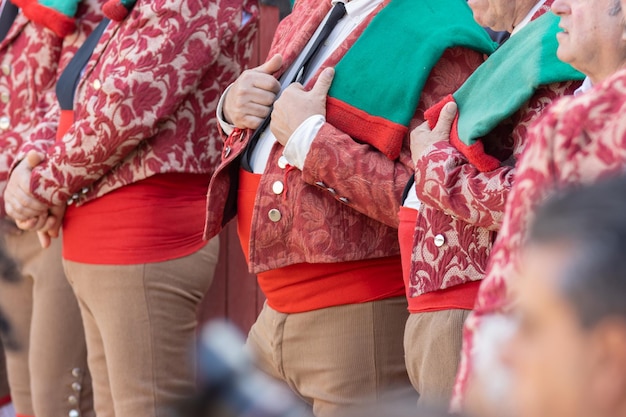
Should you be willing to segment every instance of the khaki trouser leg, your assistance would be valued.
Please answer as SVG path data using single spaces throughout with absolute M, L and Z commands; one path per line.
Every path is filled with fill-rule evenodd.
M 420 403 L 435 405 L 445 405 L 449 403 L 460 358 L 462 343 L 462 331 L 464 322 L 471 310 L 444 310 L 442 311 L 410 314 L 406 324 L 404 343 L 406 355 L 406 365 L 411 382 L 420 395 Z
M 250 332 L 247 345 L 257 355 L 261 369 L 274 377 L 284 380 L 295 392 L 312 405 L 315 416 L 336 416 L 354 406 L 393 398 L 414 401 L 418 398 L 409 383 L 405 367 L 402 340 L 405 322 L 408 315 L 406 300 L 402 297 L 373 302 L 333 307 L 299 314 L 282 314 L 265 305 L 257 321 Z
M 64 261 L 68 278 L 76 293 L 83 314 L 89 354 L 89 364 L 94 382 L 95 409 L 98 417 L 157 417 L 164 415 L 163 406 L 193 394 L 195 387 L 195 364 L 192 356 L 197 322 L 197 307 L 210 286 L 218 256 L 219 242 L 214 238 L 202 249 L 192 255 L 169 261 L 137 265 L 93 265 Z
M 51 246 L 45 250 L 41 248 L 35 233 L 25 233 L 21 235 L 5 235 L 4 240 L 7 252 L 16 260 L 22 278 L 16 283 L 0 282 L 0 304 L 11 322 L 19 349 L 7 352 L 8 373 L 13 401 L 18 414 L 42 417 L 66 416 L 73 410 L 79 411 L 81 416 L 94 416 L 93 409 L 90 378 L 86 368 L 86 348 L 81 317 L 75 297 L 64 275 L 61 260 L 61 239 L 54 239 Z

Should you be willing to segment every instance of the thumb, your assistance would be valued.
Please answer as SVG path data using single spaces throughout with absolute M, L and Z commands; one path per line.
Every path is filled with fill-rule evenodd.
M 31 150 L 32 151 L 29 151 L 26 157 L 27 162 L 30 168 L 33 168 L 40 164 L 45 158 L 45 156 L 35 151 Z
M 445 105 L 440 114 L 440 116 L 434 129 L 432 130 L 448 135 L 451 131 L 454 120 L 457 113 L 457 103 L 451 102 Z
M 267 61 L 263 64 L 256 68 L 256 70 L 270 75 L 274 73 L 279 70 L 282 65 L 283 60 L 281 54 L 275 54 L 271 59 Z
M 323 70 L 319 76 L 311 90 L 313 92 L 317 95 L 325 97 L 330 89 L 335 73 L 334 68 L 328 67 Z

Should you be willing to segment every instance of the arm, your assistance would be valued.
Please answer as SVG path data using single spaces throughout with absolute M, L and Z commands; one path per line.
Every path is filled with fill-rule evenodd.
M 512 148 L 512 163 L 506 164 L 491 172 L 481 172 L 468 162 L 466 158 L 447 141 L 440 141 L 427 148 L 416 160 L 415 183 L 417 195 L 422 201 L 470 224 L 496 231 L 501 227 L 506 201 L 512 186 L 516 170 L 513 163 L 520 157 L 526 146 L 527 129 L 552 101 L 563 95 L 573 92 L 576 82 L 566 82 L 540 88 L 527 104 L 513 118 L 514 127 L 511 133 L 507 134 L 508 129 L 502 129 L 504 134 L 497 129 L 485 141 L 495 141 L 493 148 L 507 149 Z
M 323 186 L 341 202 L 368 216 L 392 227 L 397 227 L 401 196 L 413 170 L 410 154 L 408 135 L 403 144 L 401 155 L 397 160 L 391 160 L 369 145 L 360 143 L 328 123 L 324 123 L 311 142 L 302 171 L 304 181 L 312 185 Z M 482 61 L 482 55 L 462 48 L 454 48 L 445 52 L 433 70 L 423 90 L 411 127 L 423 122 L 423 111 L 459 87 Z M 284 91 L 275 106 L 275 111 L 279 106 L 279 102 L 286 96 Z M 272 130 L 274 133 L 274 112 L 272 118 Z
M 80 99 L 76 111 L 76 121 L 61 141 L 50 148 L 46 160 L 32 171 L 31 190 L 35 196 L 51 205 L 63 204 L 73 192 L 89 185 L 103 176 L 145 140 L 154 136 L 158 131 L 160 123 L 168 119 L 189 94 L 193 92 L 207 70 L 215 61 L 219 53 L 220 36 L 229 36 L 223 32 L 224 19 L 232 19 L 237 10 L 221 4 L 202 10 L 201 4 L 190 2 L 189 7 L 180 7 L 179 2 L 169 1 L 160 7 L 149 1 L 137 6 L 131 16 L 135 19 L 125 21 L 110 39 L 106 39 L 110 31 L 106 31 L 101 42 L 109 42 L 103 54 L 91 73 L 100 77 L 97 83 L 89 76 L 78 93 Z M 206 10 L 215 11 L 208 16 Z
M 304 182 L 324 188 L 341 202 L 368 216 L 394 228 L 398 227 L 397 215 L 403 190 L 410 178 L 412 166 L 408 151 L 405 146 L 398 160 L 392 161 L 370 145 L 357 143 L 348 135 L 340 131 L 326 122 L 319 131 L 308 153 L 303 171 Z

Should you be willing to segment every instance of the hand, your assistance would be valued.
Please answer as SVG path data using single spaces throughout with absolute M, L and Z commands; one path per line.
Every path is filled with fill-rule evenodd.
M 281 87 L 280 83 L 272 74 L 279 70 L 282 64 L 282 55 L 274 55 L 269 61 L 258 67 L 243 72 L 229 89 L 224 100 L 223 111 L 225 121 L 240 128 L 256 129 L 268 115 Z
M 456 115 L 457 109 L 456 103 L 450 102 L 444 106 L 440 114 L 439 119 L 434 129 L 430 129 L 428 122 L 423 123 L 412 131 L 410 135 L 410 144 L 412 160 L 416 163 L 428 147 L 437 142 L 442 141 L 449 141 L 452 125 Z
M 47 213 L 48 207 L 33 196 L 30 191 L 30 182 L 32 169 L 44 160 L 44 156 L 33 151 L 27 154 L 26 158 L 18 164 L 12 173 L 8 181 L 4 196 L 6 213 L 15 220 L 21 222 L 36 218 Z
M 63 217 L 66 209 L 65 205 L 61 206 L 51 207 L 49 211 L 49 214 L 43 227 L 37 230 L 38 237 L 41 245 L 44 249 L 50 246 L 52 238 L 58 238 L 60 229 L 62 225 Z
M 24 231 L 38 230 L 45 226 L 48 216 L 47 211 L 46 213 L 23 221 L 17 220 L 15 221 L 18 228 Z
M 309 117 L 315 115 L 326 115 L 326 98 L 334 77 L 334 69 L 329 67 L 323 70 L 316 82 L 310 91 L 306 91 L 302 85 L 298 83 L 293 83 L 285 89 L 278 100 L 274 103 L 274 107 L 271 118 L 270 128 L 278 142 L 285 146 L 288 140 L 296 129 Z

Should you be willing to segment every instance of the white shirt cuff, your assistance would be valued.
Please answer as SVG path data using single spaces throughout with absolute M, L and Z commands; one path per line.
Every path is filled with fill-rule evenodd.
M 235 126 L 227 122 L 224 117 L 223 112 L 223 107 L 225 98 L 233 84 L 229 85 L 221 96 L 218 103 L 216 112 L 217 120 L 222 130 L 226 135 L 230 135 L 235 128 Z
M 288 140 L 286 145 L 283 151 L 283 155 L 287 160 L 289 164 L 303 170 L 306 157 L 317 134 L 326 121 L 325 117 L 322 115 L 313 115 L 306 119 L 292 134 Z

